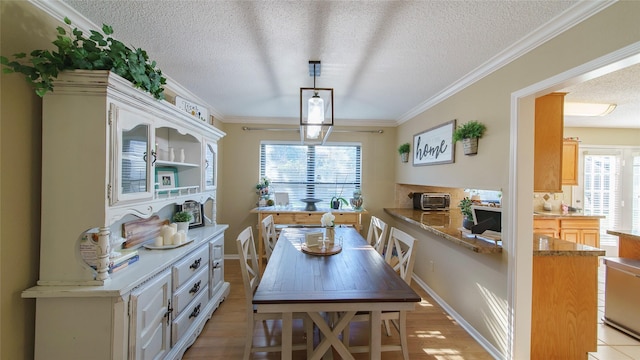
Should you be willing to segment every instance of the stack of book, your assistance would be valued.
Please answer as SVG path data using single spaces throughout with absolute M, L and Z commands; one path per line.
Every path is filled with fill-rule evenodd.
M 137 250 L 120 250 L 120 256 L 113 258 L 109 258 L 109 264 L 108 273 L 113 273 L 121 270 L 125 268 L 139 260 L 139 255 Z

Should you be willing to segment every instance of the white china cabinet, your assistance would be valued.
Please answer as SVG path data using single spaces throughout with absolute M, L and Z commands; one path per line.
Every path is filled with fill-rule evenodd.
M 229 284 L 224 281 L 223 258 L 225 225 L 216 224 L 215 217 L 217 142 L 226 134 L 165 101 L 159 101 L 132 86 L 128 81 L 107 71 L 69 71 L 61 74 L 54 85 L 55 90 L 43 98 L 42 198 L 40 275 L 38 285 L 24 291 L 23 298 L 36 298 L 36 325 L 35 354 L 37 359 L 178 359 L 194 341 L 213 312 L 229 293 Z M 114 234 L 120 235 L 122 221 L 131 218 L 148 218 L 187 200 L 213 203 L 211 213 L 204 227 L 190 229 L 188 235 L 190 242 L 185 246 L 164 250 L 138 249 L 139 260 L 114 274 L 108 273 L 109 241 Z M 91 229 L 99 229 L 96 244 L 97 265 L 95 269 L 82 260 L 80 245 L 84 233 Z

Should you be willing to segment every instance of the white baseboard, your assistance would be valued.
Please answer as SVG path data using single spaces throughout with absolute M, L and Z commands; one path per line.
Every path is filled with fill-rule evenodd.
M 459 314 L 452 308 L 441 298 L 423 281 L 414 274 L 411 278 L 418 283 L 420 287 L 432 297 L 455 321 L 459 323 L 461 327 L 465 330 L 495 359 L 504 359 L 504 354 L 500 353 L 496 347 L 488 341 L 474 328 Z

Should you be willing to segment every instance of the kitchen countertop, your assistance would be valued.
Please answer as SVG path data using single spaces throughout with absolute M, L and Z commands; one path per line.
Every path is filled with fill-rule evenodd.
M 442 238 L 468 249 L 478 253 L 502 253 L 502 247 L 494 242 L 480 239 L 474 237 L 466 237 L 461 230 L 462 216 L 459 211 L 426 211 L 415 210 L 411 208 L 384 208 L 385 212 L 394 217 L 420 227 L 425 230 Z
M 502 253 L 502 247 L 494 242 L 479 239 L 475 237 L 468 237 L 464 235 L 461 227 L 462 219 L 462 215 L 457 211 L 428 211 L 426 212 L 409 208 L 384 208 L 385 212 L 394 217 L 420 227 L 425 230 L 442 238 L 478 253 Z M 532 248 L 534 256 L 605 256 L 605 251 L 600 249 L 555 238 L 539 235 L 534 235 Z M 562 213 L 554 216 L 562 216 Z M 581 218 L 586 216 L 580 214 Z
M 625 236 L 624 237 L 632 240 L 636 240 L 640 241 L 640 229 L 634 229 L 632 230 L 607 230 L 607 233 L 611 235 L 621 236 Z
M 534 234 L 533 239 L 533 256 L 605 256 L 605 251 L 597 248 L 547 236 Z
M 581 219 L 579 218 L 590 219 L 598 219 L 605 218 L 605 216 L 597 215 L 586 215 L 581 212 L 570 212 L 564 213 L 560 211 L 533 211 L 534 218 L 576 218 Z

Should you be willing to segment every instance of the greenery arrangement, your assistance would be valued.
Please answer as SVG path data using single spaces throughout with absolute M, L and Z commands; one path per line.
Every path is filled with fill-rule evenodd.
M 193 215 L 189 212 L 185 211 L 178 211 L 180 212 L 176 212 L 173 217 L 173 221 L 177 223 L 180 222 L 189 222 L 193 219 Z
M 410 152 L 410 145 L 409 143 L 405 143 L 401 145 L 400 146 L 398 149 L 399 154 L 408 153 Z
M 486 130 L 486 126 L 478 121 L 470 121 L 466 123 L 457 127 L 453 134 L 453 141 L 456 142 L 468 138 L 479 138 L 483 135 Z
M 460 208 L 461 212 L 466 219 L 470 220 L 473 218 L 472 211 L 471 207 L 473 203 L 468 197 L 465 197 L 459 202 L 458 207 Z
M 49 91 L 53 91 L 53 82 L 61 71 L 81 69 L 86 70 L 109 70 L 131 82 L 136 88 L 140 88 L 150 93 L 157 99 L 164 99 L 164 86 L 166 79 L 158 68 L 157 70 L 155 61 L 150 62 L 146 51 L 139 48 L 132 50 L 121 42 L 112 38 L 113 30 L 111 26 L 103 25 L 102 31 L 107 37 L 96 31 L 91 30 L 91 34 L 88 38 L 78 28 L 73 28 L 70 35 L 63 27 L 57 27 L 58 34 L 56 40 L 52 42 L 56 47 L 58 51 L 40 50 L 35 50 L 30 53 L 30 58 L 24 53 L 13 54 L 14 61 L 0 55 L 0 64 L 4 65 L 3 72 L 8 73 L 16 72 L 24 74 L 28 82 L 34 86 L 36 94 L 42 97 Z M 71 25 L 71 21 L 65 17 L 64 21 L 67 25 Z
M 332 198 L 330 202 L 331 206 L 331 208 L 336 209 L 340 208 L 339 207 L 337 208 L 333 206 L 336 201 L 343 204 L 348 206 L 349 204 L 347 200 L 345 198 L 337 196 L 332 197 Z

